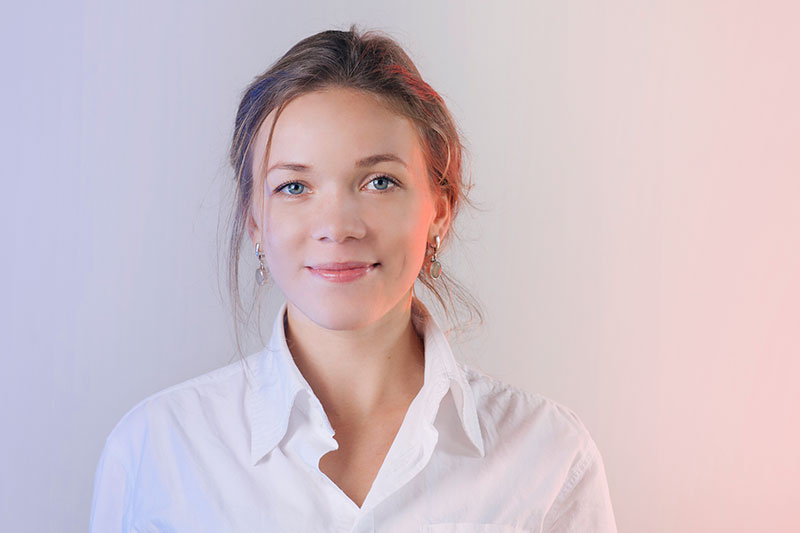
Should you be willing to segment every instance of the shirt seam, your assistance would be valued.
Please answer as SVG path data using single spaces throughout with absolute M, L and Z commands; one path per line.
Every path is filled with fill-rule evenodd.
M 545 516 L 545 522 L 548 516 L 553 516 L 553 525 L 560 517 L 561 511 L 560 509 L 563 505 L 568 495 L 582 478 L 589 466 L 593 463 L 596 458 L 596 447 L 590 442 L 581 449 L 587 454 L 573 470 L 557 495 Z
M 150 395 L 139 402 L 140 404 L 145 403 L 158 398 L 170 392 L 175 392 L 210 383 L 214 383 L 228 378 L 241 371 L 239 362 L 235 362 L 209 371 L 201 375 L 189 378 L 181 382 L 165 388 Z M 228 369 L 225 373 L 221 371 Z M 217 373 L 220 375 L 209 375 Z
M 144 445 L 148 438 L 150 429 L 149 423 L 145 423 L 145 431 L 140 443 L 140 447 L 138 455 L 138 463 L 136 466 L 136 472 L 133 481 L 133 486 L 131 498 L 126 507 L 128 519 L 127 522 L 128 529 L 133 529 L 134 526 L 133 519 L 130 512 L 131 508 L 136 500 L 138 493 L 139 485 L 138 481 L 140 477 L 142 466 Z M 145 417 L 145 422 L 147 422 L 147 417 Z
M 544 402 L 551 402 L 558 405 L 558 402 L 539 393 L 527 390 L 504 381 L 481 370 L 464 363 L 459 362 L 459 364 L 463 364 L 468 374 L 472 374 L 477 378 L 486 381 L 492 390 L 500 390 L 516 392 L 522 395 L 528 400 L 540 404 Z M 468 380 L 466 384 L 471 385 Z

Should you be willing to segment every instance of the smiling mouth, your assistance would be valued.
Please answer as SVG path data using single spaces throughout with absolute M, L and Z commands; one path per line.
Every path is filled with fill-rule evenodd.
M 339 271 L 374 267 L 380 265 L 380 263 L 372 263 L 349 261 L 351 262 L 331 263 L 327 263 L 310 266 L 306 267 L 317 271 Z
M 335 282 L 348 282 L 357 280 L 365 276 L 380 266 L 380 263 L 375 263 L 371 264 L 361 264 L 360 266 L 352 268 L 320 268 L 306 267 L 312 274 L 326 281 Z M 342 266 L 341 265 L 324 265 L 327 266 Z

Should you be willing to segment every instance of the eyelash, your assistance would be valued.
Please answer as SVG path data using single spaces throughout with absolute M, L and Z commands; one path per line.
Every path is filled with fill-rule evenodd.
M 368 183 L 372 183 L 374 181 L 378 179 L 386 179 L 395 186 L 393 187 L 388 187 L 387 189 L 379 190 L 377 191 L 382 192 L 387 192 L 393 188 L 399 186 L 400 184 L 398 181 L 390 176 L 381 174 L 376 176 L 371 179 Z M 282 189 L 291 184 L 295 184 L 295 183 L 306 186 L 300 182 L 294 180 L 285 182 L 274 189 L 273 193 L 279 193 Z M 283 194 L 286 196 L 293 197 L 297 197 L 303 194 Z

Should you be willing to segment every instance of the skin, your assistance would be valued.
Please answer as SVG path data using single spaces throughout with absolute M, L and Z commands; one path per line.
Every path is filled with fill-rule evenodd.
M 413 122 L 389 109 L 369 93 L 345 88 L 331 88 L 300 95 L 285 106 L 275 125 L 268 161 L 264 161 L 269 130 L 276 116 L 274 111 L 265 119 L 256 135 L 254 150 L 254 202 L 246 224 L 252 243 L 261 242 L 268 271 L 287 299 L 287 343 L 298 367 L 322 403 L 340 446 L 321 459 L 320 466 L 360 505 L 411 403 L 423 385 L 424 346 L 411 321 L 413 286 L 436 234 L 443 240 L 450 223 L 447 198 L 433 195 L 421 146 Z M 306 265 L 347 260 L 367 261 L 381 265 L 357 281 L 339 284 L 321 279 L 309 272 Z M 389 160 L 358 169 L 354 162 L 367 156 L 388 153 L 398 155 L 406 165 Z M 272 168 L 286 162 L 304 164 L 309 170 Z M 275 190 L 285 182 L 296 182 L 279 191 Z M 398 180 L 376 179 L 382 175 Z

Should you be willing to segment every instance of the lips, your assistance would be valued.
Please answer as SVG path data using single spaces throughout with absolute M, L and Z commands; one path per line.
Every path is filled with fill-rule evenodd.
M 356 261 L 349 261 L 345 262 L 332 262 L 308 266 L 314 270 L 329 271 L 337 271 L 355 269 L 370 267 L 379 264 L 375 263 Z
M 357 280 L 365 276 L 378 267 L 380 263 L 359 262 L 349 261 L 350 262 L 327 263 L 315 265 L 312 267 L 307 267 L 312 274 L 321 279 L 332 282 L 348 282 Z

